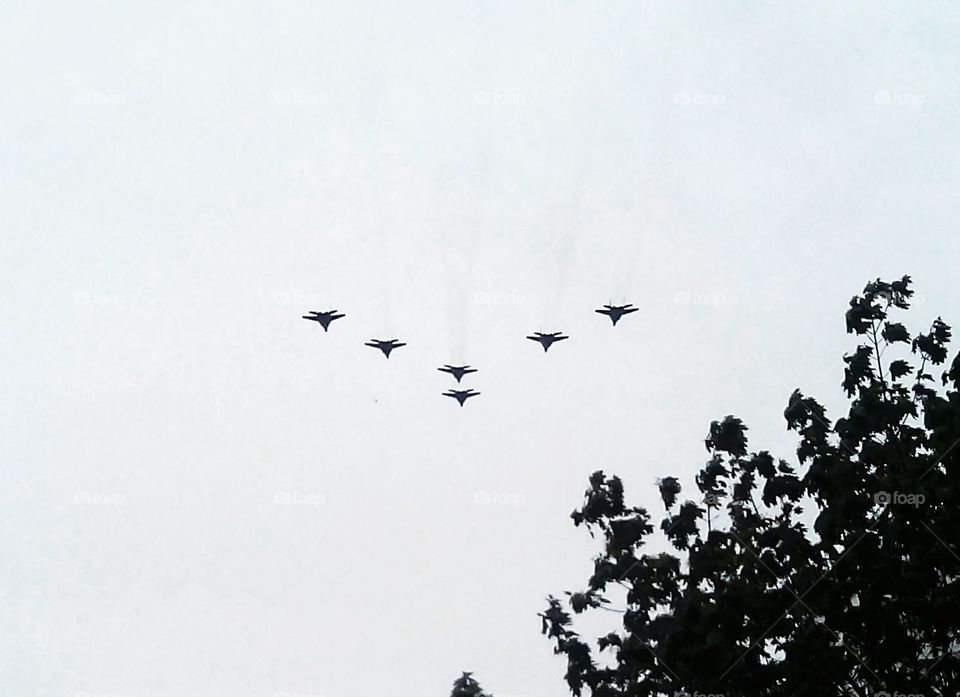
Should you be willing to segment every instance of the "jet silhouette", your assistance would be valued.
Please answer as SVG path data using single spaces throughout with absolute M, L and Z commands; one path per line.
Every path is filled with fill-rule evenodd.
M 472 369 L 469 365 L 461 366 L 445 365 L 437 370 L 451 374 L 457 381 L 459 383 L 463 377 L 467 374 L 478 372 L 476 369 Z
M 309 311 L 308 314 L 302 317 L 305 319 L 319 322 L 326 333 L 331 322 L 345 316 L 344 314 L 337 314 L 337 310 L 328 310 L 330 311 L 321 312 Z
M 407 345 L 404 343 L 400 342 L 396 339 L 385 340 L 375 339 L 363 344 L 366 346 L 376 348 L 382 351 L 387 358 L 389 358 L 391 351 L 396 348 Z
M 454 398 L 458 401 L 461 407 L 463 406 L 465 401 L 471 397 L 477 396 L 482 393 L 469 389 L 467 390 L 451 390 L 443 393 L 443 396 L 446 396 Z
M 614 326 L 623 315 L 638 311 L 638 308 L 633 307 L 630 303 L 622 306 L 608 305 L 603 305 L 604 309 L 597 309 L 595 312 L 609 316 Z
M 525 338 L 539 342 L 543 346 L 545 353 L 553 343 L 557 341 L 568 339 L 570 337 L 563 335 L 561 332 L 547 333 L 536 332 L 532 335 Z

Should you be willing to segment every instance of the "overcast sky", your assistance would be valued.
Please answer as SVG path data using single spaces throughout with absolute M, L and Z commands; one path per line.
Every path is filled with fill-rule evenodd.
M 538 632 L 546 595 L 583 586 L 595 547 L 568 519 L 595 468 L 622 475 L 629 499 L 660 514 L 654 479 L 673 473 L 692 488 L 709 422 L 731 412 L 749 423 L 752 446 L 793 458 L 781 411 L 795 386 L 839 409 L 846 302 L 872 277 L 915 276 L 917 327 L 937 315 L 960 324 L 958 261 L 960 7 L 952 3 L 419 2 L 8 2 L 0 5 L 0 352 L 0 692 L 11 695 L 344 697 L 445 695 L 461 670 L 472 670 L 497 697 L 562 696 L 564 664 Z M 483 393 L 461 408 L 440 393 L 455 384 L 437 366 L 464 361 L 480 369 L 463 382 Z M 592 309 L 616 300 L 641 308 L 614 327 Z M 332 307 L 347 314 L 326 333 L 300 315 Z M 546 354 L 524 335 L 556 329 L 571 336 Z M 373 336 L 407 341 L 389 360 L 362 344 Z

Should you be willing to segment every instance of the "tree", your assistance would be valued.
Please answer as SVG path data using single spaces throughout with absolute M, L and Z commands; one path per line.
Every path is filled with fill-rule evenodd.
M 914 336 L 891 316 L 910 308 L 911 279 L 907 276 L 892 282 L 872 281 L 850 303 L 845 326 L 860 344 L 846 357 L 842 385 L 849 402 L 848 414 L 832 423 L 820 403 L 795 389 L 784 412 L 787 428 L 799 436 L 796 465 L 765 452 L 748 452 L 747 426 L 732 415 L 712 423 L 705 443 L 709 458 L 695 479 L 699 501 L 680 501 L 681 483 L 673 476 L 657 482 L 666 513 L 657 535 L 648 510 L 626 505 L 621 479 L 597 471 L 590 478 L 583 505 L 570 516 L 603 543 L 584 590 L 548 599 L 541 627 L 567 661 L 566 682 L 574 695 L 647 697 L 658 695 L 797 696 L 960 695 L 960 550 L 957 545 L 960 522 L 960 355 L 934 381 L 933 367 L 945 365 L 951 330 L 939 317 L 927 333 Z M 602 610 L 618 612 L 614 629 L 590 642 L 574 630 L 574 616 Z
M 464 672 L 461 677 L 454 681 L 451 697 L 491 697 L 484 693 L 478 682 L 472 677 L 472 673 L 468 672 Z

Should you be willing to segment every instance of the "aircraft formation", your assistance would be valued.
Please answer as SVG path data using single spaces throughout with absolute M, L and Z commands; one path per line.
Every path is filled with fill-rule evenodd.
M 301 318 L 319 323 L 326 333 L 333 321 L 347 316 L 337 310 L 310 311 Z M 614 327 L 623 316 L 637 311 L 639 309 L 629 304 L 623 305 L 605 305 L 600 309 L 596 309 L 595 312 L 608 316 Z M 538 342 L 547 353 L 552 344 L 570 338 L 561 332 L 535 332 L 525 338 Z M 393 337 L 392 339 L 371 339 L 363 345 L 378 349 L 389 359 L 391 352 L 407 344 Z M 446 364 L 437 369 L 452 376 L 459 385 L 461 381 L 466 375 L 478 372 L 478 370 L 468 365 L 455 366 Z M 469 398 L 479 396 L 481 393 L 472 389 L 450 389 L 441 394 L 455 399 L 462 408 Z

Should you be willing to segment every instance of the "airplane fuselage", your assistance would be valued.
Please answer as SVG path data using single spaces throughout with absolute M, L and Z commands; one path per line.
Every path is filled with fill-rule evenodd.
M 558 332 L 547 334 L 538 332 L 533 335 L 526 338 L 539 342 L 543 347 L 545 352 L 547 352 L 550 346 L 555 342 L 570 338 Z

